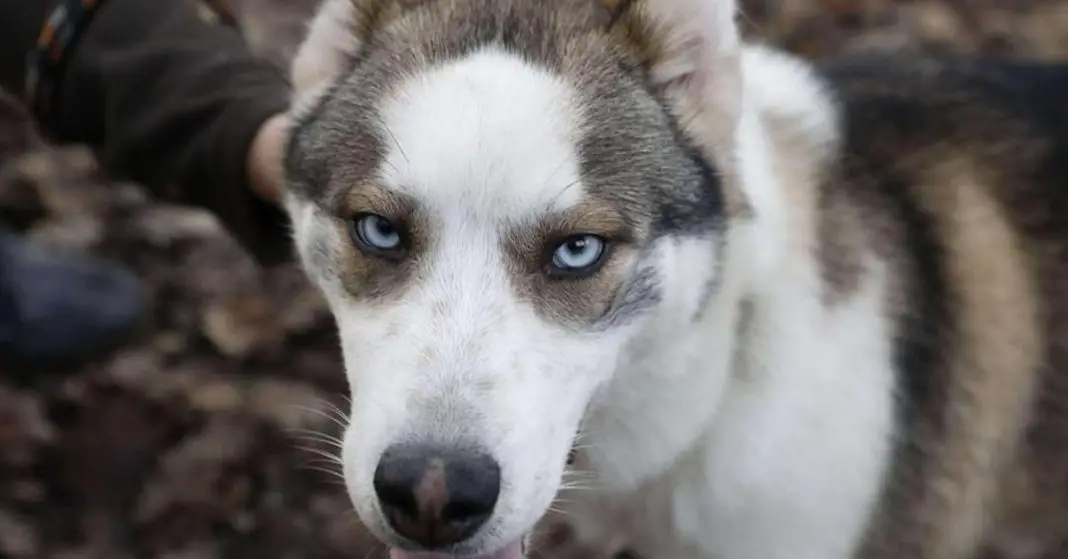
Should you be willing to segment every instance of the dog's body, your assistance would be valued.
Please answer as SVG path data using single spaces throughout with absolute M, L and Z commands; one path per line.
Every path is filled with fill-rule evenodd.
M 789 336 L 762 338 L 757 334 L 775 327 L 752 317 L 742 323 L 752 345 L 738 361 L 738 399 L 747 398 L 746 379 L 768 374 L 777 358 L 784 376 L 751 403 L 733 415 L 724 411 L 689 458 L 640 491 L 588 504 L 578 497 L 569 513 L 581 541 L 609 542 L 608 552 L 630 545 L 643 557 L 862 557 L 976 557 L 978 548 L 998 556 L 1061 558 L 1068 550 L 1068 328 L 1068 140 L 1068 67 L 879 56 L 833 61 L 810 74 L 752 53 L 753 87 L 768 86 L 764 116 L 783 184 L 807 223 L 790 231 L 807 238 L 791 253 L 820 273 L 819 288 L 802 294 L 787 280 L 781 288 L 816 307 L 790 318 L 787 303 L 766 309 L 770 324 L 789 318 L 798 320 Z M 791 76 L 818 81 L 836 110 L 830 119 Z M 682 397 L 661 409 L 666 421 L 684 420 L 686 407 L 700 404 L 700 393 L 691 404 Z M 834 143 L 805 132 L 834 121 Z M 779 91 L 795 96 L 797 113 L 785 113 Z M 865 289 L 862 283 L 878 268 L 886 284 Z M 637 449 L 658 447 L 656 434 L 632 443 Z M 863 502 L 870 494 L 873 479 L 880 479 L 879 502 Z M 620 411 L 644 423 L 651 410 Z M 627 467 L 633 457 L 616 455 L 614 463 Z M 783 342 L 803 346 L 786 351 L 774 348 Z M 872 295 L 889 304 L 872 308 Z M 883 423 L 889 406 L 893 425 Z
M 307 271 L 325 292 L 337 319 L 353 391 L 353 416 L 343 455 L 347 484 L 363 521 L 393 547 L 512 557 L 563 486 L 557 505 L 581 542 L 609 555 L 626 548 L 651 559 L 973 558 L 982 550 L 1027 540 L 1055 556 L 1068 516 L 1068 103 L 1068 69 L 921 59 L 858 59 L 819 68 L 738 40 L 733 0 L 327 0 L 295 62 L 296 121 L 287 160 L 296 243 Z M 447 456 L 491 457 L 500 476 L 492 511 L 469 536 L 443 542 L 387 513 L 380 478 L 395 446 L 430 445 Z M 575 442 L 574 483 L 563 483 L 568 448 Z

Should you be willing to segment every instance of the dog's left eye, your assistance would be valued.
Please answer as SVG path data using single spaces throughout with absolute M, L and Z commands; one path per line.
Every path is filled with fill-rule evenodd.
M 553 273 L 569 276 L 583 276 L 593 273 L 603 261 L 607 246 L 607 241 L 598 236 L 586 234 L 570 237 L 556 247 L 552 254 L 550 266 Z

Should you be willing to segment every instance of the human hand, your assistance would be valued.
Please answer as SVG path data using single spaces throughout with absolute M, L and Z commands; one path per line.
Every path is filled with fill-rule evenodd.
M 282 113 L 274 116 L 264 122 L 257 133 L 250 148 L 247 163 L 251 187 L 255 194 L 268 201 L 277 204 L 281 202 L 284 189 L 283 166 L 283 153 L 289 118 L 287 114 Z

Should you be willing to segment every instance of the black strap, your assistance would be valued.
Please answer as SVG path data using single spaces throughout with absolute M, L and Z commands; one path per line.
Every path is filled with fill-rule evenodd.
M 51 116 L 51 112 L 66 65 L 75 46 L 104 0 L 60 0 L 46 19 L 34 49 L 28 54 L 25 100 L 43 128 L 50 129 L 51 124 L 48 120 Z

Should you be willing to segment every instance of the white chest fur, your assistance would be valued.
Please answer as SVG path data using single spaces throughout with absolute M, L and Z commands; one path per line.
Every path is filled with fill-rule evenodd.
M 625 487 L 613 483 L 563 496 L 561 504 L 576 525 L 580 538 L 606 552 L 630 545 L 643 556 L 664 559 L 847 559 L 861 538 L 879 494 L 889 462 L 893 423 L 893 378 L 891 344 L 884 311 L 881 282 L 873 276 L 853 299 L 833 309 L 788 287 L 755 305 L 736 368 L 717 402 L 714 392 L 702 400 L 700 385 L 677 401 L 615 414 L 614 435 L 653 436 L 647 426 L 690 423 L 695 404 L 718 408 L 695 440 L 670 466 L 636 486 Z M 577 468 L 588 467 L 610 452 L 614 470 L 651 463 L 647 458 L 633 454 L 627 462 L 627 449 L 662 447 L 652 440 L 647 445 L 598 438 L 595 431 L 584 442 Z M 620 472 L 612 472 L 609 479 L 621 479 Z M 657 401 L 658 395 L 650 394 L 645 401 Z

